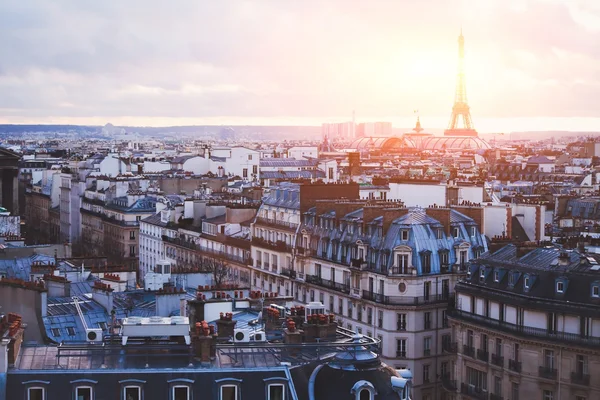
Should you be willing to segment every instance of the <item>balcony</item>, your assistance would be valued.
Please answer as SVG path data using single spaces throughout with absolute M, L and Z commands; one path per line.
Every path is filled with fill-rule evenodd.
M 457 384 L 456 380 L 451 379 L 450 375 L 448 374 L 442 374 L 441 379 L 442 385 L 444 389 L 450 392 L 456 392 L 457 388 Z
M 351 291 L 351 295 L 354 297 L 360 298 L 361 296 L 360 292 L 360 288 L 352 288 Z
M 488 392 L 479 387 L 474 386 L 463 383 L 461 383 L 461 394 L 463 394 L 468 396 L 473 399 L 482 400 L 488 400 L 489 398 Z
M 350 266 L 350 267 L 358 269 L 362 269 L 361 270 L 367 267 L 367 262 L 361 259 L 351 259 Z
M 348 285 L 321 278 L 321 277 L 314 275 L 306 275 L 306 282 L 330 289 L 338 291 L 346 294 L 350 294 L 350 289 Z
M 252 259 L 242 252 L 242 255 L 235 255 L 228 252 L 206 247 L 205 246 L 201 246 L 192 241 L 190 241 L 180 238 L 174 238 L 164 235 L 162 237 L 162 241 L 181 247 L 198 252 L 201 255 L 213 256 L 217 258 L 223 259 L 235 262 L 242 264 L 251 265 Z
M 492 364 L 497 366 L 502 367 L 504 366 L 504 357 L 496 355 L 497 354 L 492 354 L 491 357 L 491 362 Z
M 277 240 L 279 241 L 270 241 L 257 237 L 253 237 L 252 241 L 252 245 L 255 245 L 259 247 L 265 248 L 276 251 L 283 252 L 292 252 L 292 246 L 283 241 Z
M 257 217 L 255 223 L 256 224 L 287 230 L 295 232 L 298 228 L 298 224 L 280 220 L 261 217 Z
M 397 330 L 400 331 L 406 331 L 406 322 L 397 322 Z
M 591 375 L 578 372 L 572 372 L 571 375 L 571 383 L 578 385 L 585 386 L 589 386 L 590 384 L 590 376 Z
M 406 358 L 406 351 L 403 351 L 397 350 L 396 355 L 397 358 Z
M 477 359 L 481 361 L 488 362 L 489 362 L 489 354 L 488 352 L 481 349 L 477 349 Z
M 442 351 L 448 353 L 454 354 L 457 353 L 458 347 L 457 343 L 455 342 L 443 342 L 442 345 Z
M 600 347 L 600 337 L 583 337 L 577 334 L 562 332 L 557 332 L 549 333 L 546 329 L 536 328 L 518 325 L 478 315 L 459 310 L 448 310 L 448 316 L 455 319 L 475 323 L 483 327 L 487 327 L 495 329 L 520 336 L 547 340 L 557 342 L 566 342 L 573 343 L 584 346 L 595 347 Z
M 296 271 L 286 268 L 282 268 L 280 272 L 281 275 L 286 276 L 292 279 L 296 279 Z
M 435 295 L 411 297 L 412 296 L 388 296 L 372 292 L 364 289 L 362 292 L 363 299 L 373 301 L 377 303 L 391 305 L 416 305 L 414 306 L 441 303 L 446 303 L 449 301 L 450 297 L 446 295 Z
M 522 364 L 520 361 L 512 360 L 514 359 L 509 359 L 508 366 L 509 370 L 520 373 L 521 371 Z
M 550 367 L 540 366 L 539 369 L 539 377 L 547 379 L 556 380 L 557 378 L 557 369 Z
M 424 349 L 424 357 L 429 357 L 431 354 L 431 350 L 429 349 Z
M 473 346 L 463 345 L 463 354 L 472 358 L 475 358 L 475 349 Z

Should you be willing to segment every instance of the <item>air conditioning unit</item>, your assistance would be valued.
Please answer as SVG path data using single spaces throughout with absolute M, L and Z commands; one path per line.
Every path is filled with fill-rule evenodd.
M 248 343 L 250 340 L 250 331 L 247 329 L 235 329 L 234 332 L 234 342 L 239 343 Z
M 102 342 L 103 338 L 103 330 L 98 328 L 93 328 L 95 329 L 86 329 L 86 341 L 89 342 Z
M 264 331 L 255 331 L 253 334 L 252 341 L 257 342 L 266 342 L 266 336 Z

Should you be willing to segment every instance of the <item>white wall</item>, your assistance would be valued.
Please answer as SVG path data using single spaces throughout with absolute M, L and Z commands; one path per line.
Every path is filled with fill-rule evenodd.
M 199 156 L 190 158 L 183 163 L 183 170 L 191 172 L 197 175 L 203 175 L 210 171 L 210 160 L 206 158 Z M 216 170 L 211 171 L 216 174 Z
M 469 186 L 463 187 L 459 186 L 459 201 L 467 201 L 475 203 L 483 203 L 484 188 L 476 186 Z
M 446 205 L 446 185 L 436 185 L 400 183 L 389 183 L 390 190 L 388 196 L 388 200 L 400 200 L 404 202 L 407 207 L 414 207 L 418 206 L 423 207 L 427 207 L 434 204 L 439 205 Z
M 163 161 L 144 161 L 143 166 L 143 171 L 147 173 L 154 172 L 158 172 L 167 171 L 171 169 L 171 165 L 169 162 Z
M 314 146 L 297 146 L 295 147 L 291 147 L 288 151 L 288 157 L 297 159 L 308 158 L 318 158 L 318 147 Z
M 495 236 L 499 236 L 503 234 L 503 233 L 507 234 L 510 232 L 506 232 L 507 228 L 507 219 L 510 208 L 503 204 L 501 205 L 488 205 L 484 206 L 484 221 L 483 232 L 487 237 L 491 238 Z

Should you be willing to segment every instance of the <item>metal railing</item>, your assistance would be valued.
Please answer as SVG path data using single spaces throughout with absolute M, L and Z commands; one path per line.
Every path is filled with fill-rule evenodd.
M 589 374 L 585 374 L 581 372 L 572 372 L 571 375 L 571 382 L 574 384 L 585 386 L 589 386 L 590 384 L 590 376 Z
M 460 310 L 449 310 L 448 315 L 453 318 L 470 322 L 500 330 L 508 333 L 512 333 L 521 336 L 536 338 L 559 342 L 569 342 L 584 346 L 600 347 L 600 337 L 587 337 L 577 334 L 562 332 L 549 332 L 545 329 L 531 327 L 513 324 L 474 314 Z
M 410 296 L 388 296 L 372 292 L 367 290 L 362 290 L 363 299 L 372 301 L 383 304 L 394 305 L 420 305 L 440 303 L 445 303 L 449 301 L 451 297 L 450 295 L 441 294 L 437 295 L 421 296 L 414 297 Z
M 457 388 L 457 381 L 451 378 L 450 374 L 446 373 L 441 375 L 441 379 L 442 385 L 444 389 L 450 392 L 456 392 Z
M 277 240 L 279 241 L 270 241 L 257 237 L 252 237 L 252 244 L 261 247 L 266 248 L 277 251 L 284 252 L 292 252 L 292 246 L 283 241 Z
M 504 358 L 503 356 L 499 356 L 495 354 L 492 354 L 491 357 L 491 363 L 494 365 L 502 367 L 504 366 Z
M 464 394 L 469 396 L 472 398 L 479 400 L 488 400 L 489 398 L 488 392 L 484 390 L 480 387 L 475 386 L 466 384 L 465 383 L 461 383 L 461 394 Z
M 458 346 L 457 342 L 443 342 L 442 345 L 442 350 L 443 352 L 452 353 L 452 354 L 457 353 L 458 347 Z
M 280 272 L 281 275 L 287 276 L 291 278 L 291 279 L 295 279 L 296 277 L 296 271 L 286 268 L 282 268 Z
M 520 361 L 512 360 L 514 359 L 509 359 L 508 366 L 509 370 L 520 373 L 521 371 L 522 364 Z
M 557 369 L 551 367 L 541 366 L 539 368 L 539 377 L 543 378 L 548 379 L 556 380 L 557 376 Z
M 473 346 L 463 345 L 463 354 L 472 358 L 475 358 L 475 349 Z
M 293 223 L 276 219 L 273 219 L 261 217 L 257 217 L 256 222 L 257 223 L 263 225 L 279 228 L 284 228 L 286 229 L 295 231 L 298 227 L 299 225 L 297 223 Z
M 162 238 L 163 241 L 169 243 L 192 250 L 197 252 L 201 255 L 205 254 L 210 256 L 235 262 L 242 264 L 247 264 L 251 259 L 243 253 L 242 255 L 235 255 L 225 251 L 219 250 L 214 249 L 199 245 L 194 242 L 190 241 L 180 238 L 174 238 L 163 235 Z
M 479 359 L 481 361 L 488 362 L 489 360 L 489 352 L 485 351 L 481 349 L 477 349 L 477 359 Z
M 350 289 L 348 285 L 342 283 L 336 282 L 326 279 L 320 277 L 315 275 L 306 275 L 306 282 L 311 283 L 316 285 L 348 294 L 350 293 Z

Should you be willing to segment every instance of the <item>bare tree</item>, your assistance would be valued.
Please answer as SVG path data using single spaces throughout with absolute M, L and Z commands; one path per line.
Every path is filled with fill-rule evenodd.
M 228 276 L 231 275 L 231 267 L 222 260 L 217 258 L 203 256 L 199 259 L 199 263 L 203 270 L 212 274 L 213 281 L 216 288 L 221 288 L 226 281 Z

